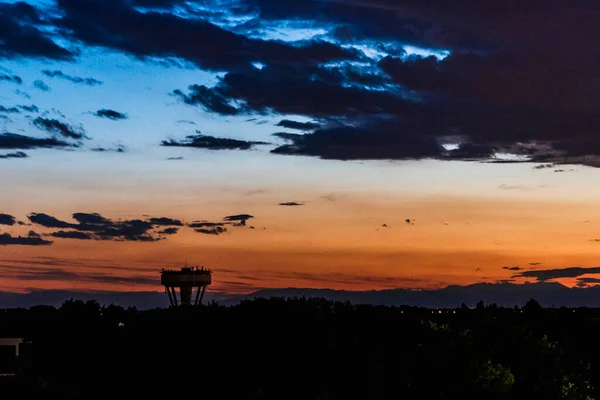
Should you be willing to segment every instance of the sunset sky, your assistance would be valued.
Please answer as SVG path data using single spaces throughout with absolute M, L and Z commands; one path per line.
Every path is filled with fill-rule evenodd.
M 0 290 L 23 292 L 39 289 L 130 291 L 160 290 L 158 270 L 192 263 L 213 269 L 213 292 L 248 293 L 264 288 L 296 287 L 362 290 L 396 288 L 435 288 L 476 283 L 557 281 L 576 288 L 594 285 L 600 277 L 597 258 L 600 248 L 600 170 L 600 64 L 598 6 L 592 2 L 495 1 L 321 0 L 63 0 L 0 3 Z

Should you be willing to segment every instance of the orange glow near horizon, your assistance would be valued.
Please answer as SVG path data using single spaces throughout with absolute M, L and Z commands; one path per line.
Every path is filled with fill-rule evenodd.
M 419 289 L 509 280 L 518 273 L 501 268 L 518 266 L 522 270 L 594 266 L 598 245 L 594 240 L 600 224 L 600 212 L 593 203 L 500 197 L 419 196 L 403 193 L 388 196 L 352 193 L 336 196 L 316 193 L 301 207 L 285 207 L 276 205 L 283 197 L 267 193 L 251 195 L 252 200 L 232 196 L 231 201 L 212 202 L 204 198 L 204 205 L 211 203 L 210 213 L 184 207 L 169 211 L 167 204 L 154 203 L 152 207 L 172 212 L 151 211 L 153 216 L 169 215 L 189 222 L 199 219 L 217 220 L 239 210 L 254 215 L 246 227 L 230 228 L 228 234 L 216 236 L 199 234 L 187 227 L 165 240 L 152 243 L 101 241 L 57 240 L 50 246 L 29 247 L 15 246 L 0 249 L 3 287 L 13 291 L 52 289 L 135 291 L 160 290 L 158 272 L 162 268 L 175 268 L 185 263 L 204 265 L 214 270 L 212 292 L 247 293 L 263 288 L 299 287 L 362 290 L 401 288 Z M 104 216 L 115 218 L 109 212 L 120 208 L 111 203 L 101 211 Z M 70 220 L 66 205 L 53 216 Z M 138 213 L 125 213 L 121 207 L 120 218 L 139 218 Z M 25 234 L 32 226 L 13 228 L 14 233 Z M 561 279 L 561 283 L 572 286 L 576 283 L 574 279 Z M 515 278 L 514 283 L 532 282 L 536 279 Z M 50 230 L 34 227 L 41 234 Z

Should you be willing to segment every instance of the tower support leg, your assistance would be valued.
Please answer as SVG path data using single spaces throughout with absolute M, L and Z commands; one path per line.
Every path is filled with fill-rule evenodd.
M 173 299 L 171 293 L 168 286 L 167 288 L 166 286 L 166 291 L 168 295 L 169 299 L 170 305 L 173 306 L 175 305 L 173 301 Z
M 196 294 L 194 302 L 195 307 L 197 304 L 198 306 L 198 302 L 200 295 L 201 288 L 199 287 L 197 287 L 196 290 Z
M 198 305 L 199 304 L 203 303 L 202 302 L 203 297 L 205 292 L 206 286 L 202 286 L 202 290 L 201 295 L 199 301 Z
M 172 294 L 174 302 L 174 305 L 177 306 L 178 306 L 178 304 L 176 292 L 175 287 L 171 287 Z

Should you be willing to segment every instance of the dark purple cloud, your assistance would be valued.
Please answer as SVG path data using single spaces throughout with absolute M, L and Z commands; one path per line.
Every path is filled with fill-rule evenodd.
M 0 149 L 24 149 L 47 148 L 57 148 L 76 147 L 76 146 L 55 138 L 37 138 L 16 134 L 6 132 L 1 134 L 0 135 Z
M 174 139 L 165 140 L 161 142 L 161 146 L 172 147 L 183 147 L 200 148 L 212 150 L 248 150 L 257 145 L 263 145 L 268 143 L 255 141 L 248 141 L 226 138 L 220 138 L 199 134 L 195 135 L 189 135 L 184 139 L 179 141 Z
M 10 58 L 25 57 L 44 58 L 60 60 L 68 60 L 72 59 L 73 55 L 70 51 L 58 45 L 51 39 L 49 34 L 37 28 L 42 22 L 42 15 L 38 9 L 24 2 L 17 2 L 15 3 L 0 3 L 0 58 Z M 0 81 L 3 77 L 0 73 Z M 21 83 L 20 78 L 17 83 Z
M 19 236 L 15 237 L 8 233 L 0 233 L 0 246 L 16 245 L 35 246 L 40 246 L 49 245 L 53 243 L 51 241 L 45 240 L 38 236 L 29 236 L 25 237 Z
M 565 278 L 574 278 L 578 277 L 582 275 L 591 274 L 600 274 L 600 267 L 591 267 L 587 268 L 581 267 L 569 267 L 567 268 L 556 269 L 548 270 L 530 270 L 521 272 L 513 276 L 517 278 L 520 277 L 530 278 L 534 278 L 539 281 L 544 281 L 552 279 Z
M 100 109 L 93 114 L 96 116 L 102 118 L 104 118 L 115 121 L 128 119 L 128 118 L 127 114 L 123 113 L 110 109 Z
M 15 224 L 16 222 L 16 220 L 14 216 L 8 214 L 0 213 L 0 225 L 7 225 L 11 226 Z
M 86 138 L 85 131 L 81 128 L 77 129 L 66 123 L 54 119 L 41 117 L 36 117 L 32 122 L 38 129 L 44 130 L 52 134 L 55 134 L 70 139 L 74 139 L 78 140 Z

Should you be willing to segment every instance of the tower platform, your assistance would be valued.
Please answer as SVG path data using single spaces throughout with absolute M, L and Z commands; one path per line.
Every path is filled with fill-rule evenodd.
M 212 283 L 212 271 L 203 267 L 199 269 L 197 266 L 195 268 L 189 267 L 184 267 L 179 270 L 161 270 L 161 284 L 165 286 L 166 291 L 169 297 L 170 304 L 173 306 L 184 305 L 191 305 L 192 292 L 194 288 L 196 293 L 193 305 L 200 305 L 206 289 L 206 287 Z M 176 288 L 179 288 L 179 299 L 178 301 Z

